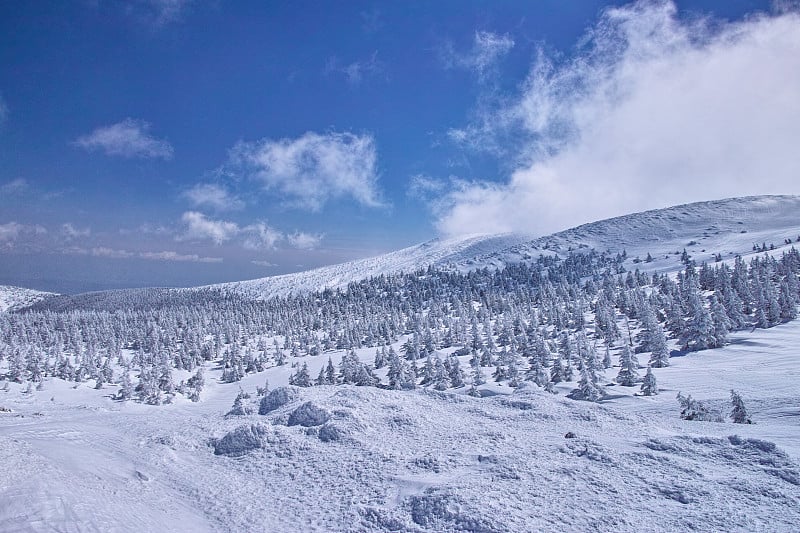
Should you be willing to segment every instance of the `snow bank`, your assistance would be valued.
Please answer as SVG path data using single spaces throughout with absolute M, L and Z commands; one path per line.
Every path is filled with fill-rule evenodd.
M 290 415 L 288 421 L 289 426 L 299 425 L 305 427 L 310 427 L 321 426 L 330 420 L 331 416 L 327 410 L 318 406 L 311 402 L 306 402 L 293 411 Z

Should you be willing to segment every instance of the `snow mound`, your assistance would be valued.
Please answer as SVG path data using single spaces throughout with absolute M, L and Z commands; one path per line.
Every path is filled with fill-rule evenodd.
M 271 433 L 271 428 L 263 424 L 250 424 L 241 426 L 228 433 L 220 439 L 213 442 L 214 450 L 215 455 L 240 456 L 257 449 L 263 449 L 268 443 L 268 437 Z
M 288 426 L 294 426 L 299 425 L 303 427 L 310 427 L 321 426 L 330 420 L 331 416 L 329 411 L 311 402 L 305 402 L 291 413 L 288 419 Z
M 296 400 L 300 397 L 300 391 L 297 387 L 291 386 L 283 386 L 272 390 L 265 396 L 261 400 L 258 413 L 260 415 L 265 415 Z

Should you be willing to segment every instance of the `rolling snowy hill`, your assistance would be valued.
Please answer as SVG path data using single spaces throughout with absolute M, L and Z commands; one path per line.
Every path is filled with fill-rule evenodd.
M 753 244 L 771 243 L 781 248 L 786 238 L 796 242 L 800 235 L 800 196 L 758 196 L 696 203 L 637 213 L 587 224 L 547 236 L 535 238 L 518 234 L 481 235 L 449 239 L 438 239 L 380 256 L 291 274 L 209 286 L 226 291 L 234 291 L 247 296 L 260 299 L 294 293 L 346 287 L 351 282 L 383 274 L 414 271 L 431 265 L 463 272 L 480 268 L 501 268 L 506 264 L 533 260 L 542 254 L 567 254 L 570 250 L 593 249 L 615 253 L 627 252 L 629 259 L 627 265 L 646 270 L 673 271 L 681 267 L 680 254 L 684 248 L 699 262 L 715 260 L 713 254 L 719 253 L 726 259 L 753 254 Z M 637 257 L 643 261 L 649 252 L 654 259 L 648 264 L 635 262 Z
M 20 287 L 0 285 L 0 312 L 11 311 L 29 306 L 35 303 L 57 295 L 53 293 L 45 292 Z

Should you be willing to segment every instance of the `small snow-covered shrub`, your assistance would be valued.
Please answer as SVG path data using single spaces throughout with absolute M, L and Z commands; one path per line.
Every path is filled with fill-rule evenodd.
M 305 427 L 311 427 L 323 425 L 330 419 L 330 413 L 326 410 L 318 406 L 311 402 L 306 402 L 293 411 L 290 415 L 288 421 L 289 426 L 299 425 Z
M 259 410 L 259 415 L 265 415 L 299 398 L 301 392 L 296 387 L 290 386 L 275 388 L 270 393 L 263 397 L 260 403 Z
M 685 397 L 679 392 L 677 398 L 681 408 L 680 417 L 685 420 L 695 421 L 722 422 L 723 420 L 720 414 L 709 407 L 704 403 L 694 399 L 690 395 Z

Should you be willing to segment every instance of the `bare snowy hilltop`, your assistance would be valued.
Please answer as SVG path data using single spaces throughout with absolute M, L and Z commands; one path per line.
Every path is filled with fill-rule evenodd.
M 30 289 L 5 285 L 0 285 L 0 312 L 10 311 L 31 306 L 35 303 L 45 299 L 57 295 L 53 293 L 38 291 Z
M 797 531 L 800 511 L 800 196 L 763 196 L 688 204 L 595 222 L 544 237 L 493 235 L 433 241 L 381 256 L 295 274 L 189 289 L 142 289 L 59 296 L 0 286 L 0 531 L 454 531 Z

